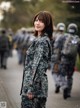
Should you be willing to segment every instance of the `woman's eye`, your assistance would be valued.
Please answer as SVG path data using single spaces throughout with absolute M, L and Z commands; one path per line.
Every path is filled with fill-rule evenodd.
M 34 20 L 37 21 L 38 21 L 38 19 Z
M 43 21 L 38 19 L 34 20 L 37 22 L 37 21 L 43 23 Z
M 40 20 L 41 23 L 44 23 L 42 22 L 44 21 Z

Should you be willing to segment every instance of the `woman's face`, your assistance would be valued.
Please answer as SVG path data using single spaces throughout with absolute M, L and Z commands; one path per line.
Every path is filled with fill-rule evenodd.
M 39 33 L 43 33 L 42 32 L 45 27 L 44 23 L 40 20 L 37 18 L 36 18 L 34 22 L 34 26 L 35 30 Z

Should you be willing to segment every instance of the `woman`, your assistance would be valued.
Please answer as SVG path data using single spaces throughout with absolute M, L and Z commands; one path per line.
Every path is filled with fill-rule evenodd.
M 36 15 L 35 15 L 33 23 L 34 23 L 35 33 L 34 33 L 36 37 L 32 44 L 29 48 L 26 53 L 26 57 L 24 69 L 24 73 L 23 77 L 21 93 L 22 97 L 21 108 L 45 108 L 45 104 L 47 99 L 48 93 L 48 82 L 46 72 L 48 67 L 48 63 L 51 57 L 51 50 L 50 39 L 52 38 L 53 28 L 52 18 L 49 12 L 45 11 L 42 11 L 40 12 Z

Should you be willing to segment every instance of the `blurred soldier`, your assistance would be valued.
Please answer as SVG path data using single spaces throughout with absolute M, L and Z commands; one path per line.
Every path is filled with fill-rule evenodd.
M 55 93 L 58 93 L 60 88 L 60 76 L 59 69 L 60 59 L 61 55 L 60 54 L 62 46 L 62 37 L 64 36 L 65 32 L 65 24 L 63 23 L 58 23 L 57 26 L 57 30 L 53 35 L 52 49 L 52 61 L 51 65 L 52 69 L 51 67 L 52 71 L 52 75 L 55 82 Z
M 17 48 L 18 56 L 18 62 L 19 64 L 23 64 L 23 49 L 22 51 L 24 39 L 26 36 L 26 29 L 25 28 L 21 28 L 20 31 L 19 29 L 15 36 L 14 41 L 15 41 L 14 44 L 15 42 L 17 46 L 16 50 Z
M 7 36 L 6 35 L 6 30 L 4 28 L 1 32 L 0 41 L 0 60 L 1 68 L 2 68 L 6 69 L 7 67 L 7 61 L 9 49 L 9 41 Z
M 24 66 L 24 61 L 26 52 L 29 47 L 31 43 L 34 39 L 34 37 L 32 33 L 28 31 L 27 30 L 26 28 L 22 28 L 19 30 L 18 31 L 13 39 L 13 40 L 17 47 L 16 47 L 18 54 L 18 62 L 19 64 L 23 64 Z
M 23 62 L 23 66 L 25 62 L 26 52 L 35 38 L 32 32 L 33 31 L 27 31 L 22 44 L 22 50 Z M 24 33 L 25 35 L 25 30 Z
M 63 34 L 64 36 L 65 28 L 65 24 L 63 23 L 58 23 L 56 27 L 56 30 L 53 34 L 53 39 L 56 40 L 57 39 L 58 41 L 58 38 L 62 36 Z
M 9 39 L 10 46 L 8 47 L 10 48 L 9 52 L 9 56 L 12 57 L 13 44 L 13 34 L 14 36 L 12 29 L 10 27 L 7 31 L 7 35 Z
M 68 34 L 64 37 L 65 39 L 61 53 L 63 53 L 61 55 L 60 70 L 60 74 L 62 78 L 63 76 L 64 82 L 63 87 L 64 85 L 63 92 L 63 98 L 66 99 L 69 97 L 71 97 L 71 93 L 73 81 L 73 76 L 76 59 L 76 57 L 79 49 L 80 52 L 80 46 L 79 48 L 80 42 L 80 38 L 76 35 L 78 31 L 78 28 L 76 24 L 72 23 L 68 25 L 68 29 L 67 30 Z

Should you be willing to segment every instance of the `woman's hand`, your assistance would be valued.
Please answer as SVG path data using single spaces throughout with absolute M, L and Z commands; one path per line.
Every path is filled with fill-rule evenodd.
M 33 99 L 34 97 L 34 96 L 30 91 L 28 94 L 27 92 L 27 96 L 29 99 Z

